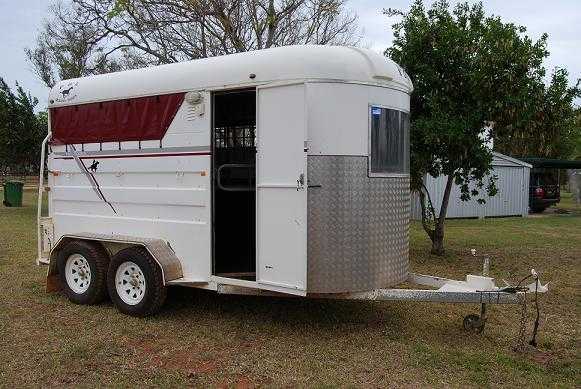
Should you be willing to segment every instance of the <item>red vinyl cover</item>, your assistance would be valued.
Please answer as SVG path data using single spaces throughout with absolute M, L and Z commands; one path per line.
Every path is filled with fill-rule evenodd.
M 117 100 L 50 108 L 50 116 L 53 144 L 71 144 L 130 141 L 158 140 L 162 139 L 175 116 L 184 99 L 184 93 L 169 94 Z

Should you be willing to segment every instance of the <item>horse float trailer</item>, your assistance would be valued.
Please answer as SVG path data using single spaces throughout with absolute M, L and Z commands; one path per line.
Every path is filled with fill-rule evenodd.
M 38 211 L 38 263 L 48 265 L 47 291 L 62 290 L 73 303 L 96 304 L 108 296 L 122 313 L 143 316 L 155 313 L 164 303 L 167 287 L 178 285 L 207 289 L 220 293 L 346 299 L 462 302 L 482 304 L 518 302 L 523 291 L 510 292 L 496 286 L 490 277 L 468 276 L 464 282 L 410 273 L 409 259 L 410 193 L 409 159 L 410 79 L 400 66 L 380 54 L 361 48 L 322 46 L 289 46 L 61 81 L 52 88 L 49 97 L 49 131 L 42 148 Z M 407 281 L 432 287 L 428 289 L 391 289 Z M 43 195 L 48 198 L 48 215 L 40 214 Z M 483 327 L 485 315 L 472 323 Z

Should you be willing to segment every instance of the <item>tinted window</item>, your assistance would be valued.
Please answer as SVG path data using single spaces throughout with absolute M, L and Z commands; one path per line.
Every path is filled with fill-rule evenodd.
M 370 173 L 382 174 L 383 173 L 409 173 L 409 114 L 401 111 L 391 109 L 376 107 L 371 107 L 370 160 Z

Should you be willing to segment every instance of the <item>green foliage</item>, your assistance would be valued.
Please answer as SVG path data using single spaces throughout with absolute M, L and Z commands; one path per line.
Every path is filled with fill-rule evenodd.
M 576 108 L 575 128 L 574 133 L 571 138 L 572 139 L 573 149 L 572 153 L 571 158 L 577 160 L 581 160 L 581 108 Z
M 552 73 L 550 83 L 546 85 L 539 83 L 530 88 L 527 107 L 517 106 L 511 112 L 507 112 L 508 116 L 499 119 L 495 127 L 495 147 L 501 152 L 516 156 L 527 157 L 539 157 L 560 158 L 564 159 L 575 158 L 575 150 L 578 145 L 581 135 L 581 123 L 579 119 L 579 109 L 574 106 L 575 99 L 581 96 L 580 79 L 575 86 L 569 86 L 567 70 L 558 68 Z
M 40 155 L 40 145 L 47 130 L 47 112 L 42 112 L 37 114 L 33 111 L 38 103 L 37 99 L 30 96 L 17 83 L 14 93 L 4 80 L 0 77 L 0 139 L 0 174 L 32 174 L 38 171 Z
M 112 8 L 107 15 L 109 19 L 112 19 L 121 15 L 125 10 L 129 8 L 130 5 L 128 0 L 115 0 Z
M 426 172 L 434 176 L 453 174 L 458 184 L 483 178 L 490 171 L 491 151 L 485 146 L 490 137 L 485 128 L 515 104 L 525 103 L 531 82 L 541 80 L 544 74 L 541 64 L 546 54 L 546 34 L 537 43 L 522 35 L 526 28 L 504 23 L 497 17 L 486 17 L 481 3 L 470 7 L 467 3 L 462 3 L 452 10 L 446 1 L 438 1 L 429 10 L 425 9 L 421 0 L 417 0 L 406 14 L 391 10 L 386 10 L 387 15 L 403 14 L 402 21 L 394 25 L 395 38 L 392 47 L 385 52 L 410 74 L 415 88 L 412 98 L 412 132 L 411 136 L 414 182 L 420 181 Z M 464 190 L 467 199 L 471 196 L 470 191 Z
M 432 219 L 433 227 L 426 222 L 423 226 L 434 243 L 443 241 L 443 225 L 453 181 L 460 187 L 462 201 L 484 193 L 491 195 L 496 194 L 495 178 L 491 175 L 492 152 L 487 146 L 494 134 L 494 124 L 500 118 L 505 118 L 517 107 L 534 109 L 528 99 L 531 89 L 541 84 L 544 73 L 542 61 L 548 54 L 546 47 L 547 34 L 535 42 L 524 34 L 527 29 L 510 23 L 503 23 L 498 16 L 486 16 L 482 4 L 459 3 L 453 10 L 447 1 L 437 1 L 427 10 L 421 0 L 416 0 L 407 13 L 391 9 L 385 10 L 385 15 L 402 17 L 394 26 L 394 43 L 385 53 L 406 70 L 412 79 L 415 88 L 411 98 L 411 179 L 412 189 L 419 192 L 423 202 L 426 195 L 422 187 L 423 178 L 427 173 L 435 177 L 442 175 L 450 177 L 438 217 L 433 209 L 423 215 Z M 443 253 L 443 247 L 432 251 Z

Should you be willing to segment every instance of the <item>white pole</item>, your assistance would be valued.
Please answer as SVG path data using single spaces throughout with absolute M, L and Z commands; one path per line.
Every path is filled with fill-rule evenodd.
M 41 146 L 40 171 L 39 178 L 38 194 L 37 203 L 37 250 L 38 254 L 36 262 L 39 266 L 42 255 L 42 237 L 41 226 L 42 208 L 42 204 L 44 189 L 44 171 L 45 153 L 46 145 L 52 134 L 50 130 L 50 116 L 49 114 L 48 125 L 48 129 L 49 128 L 47 136 L 44 139 Z

